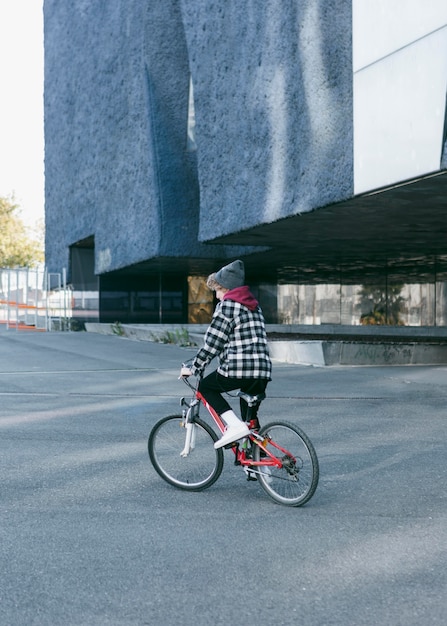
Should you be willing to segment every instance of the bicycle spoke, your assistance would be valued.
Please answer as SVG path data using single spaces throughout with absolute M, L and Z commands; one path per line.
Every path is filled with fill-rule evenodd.
M 259 466 L 259 482 L 269 496 L 277 502 L 291 506 L 300 506 L 306 503 L 313 495 L 318 484 L 319 470 L 317 457 L 311 442 L 302 430 L 289 422 L 274 422 L 263 427 L 259 433 L 264 439 L 266 450 L 282 462 L 281 468 L 274 466 Z M 254 445 L 254 460 L 259 461 L 262 455 L 261 447 Z M 261 460 L 267 460 L 269 456 L 263 456 Z
M 198 419 L 193 426 L 194 430 L 188 444 L 186 428 L 183 428 L 182 416 L 170 416 L 159 421 L 153 428 L 149 437 L 148 448 L 150 459 L 157 473 L 167 482 L 181 489 L 195 491 L 204 489 L 212 485 L 220 475 L 223 465 L 223 450 L 215 450 L 213 446 L 217 436 L 207 424 Z

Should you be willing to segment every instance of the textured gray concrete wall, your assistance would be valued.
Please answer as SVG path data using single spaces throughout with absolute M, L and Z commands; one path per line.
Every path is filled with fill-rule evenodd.
M 46 70 L 45 95 L 47 262 L 55 270 L 68 265 L 67 246 L 91 235 L 95 235 L 96 271 L 102 273 L 175 250 L 188 254 L 198 234 L 198 191 L 195 156 L 186 151 L 187 110 L 189 75 L 187 55 L 178 0 L 166 0 L 154 3 L 137 0 L 91 1 L 77 0 L 67 3 L 45 0 L 45 56 Z M 181 242 L 171 240 L 178 231 L 186 235 Z
M 353 191 L 352 131 L 352 0 L 303 0 L 299 2 L 287 0 L 182 0 L 190 63 L 194 86 L 201 199 L 200 236 L 203 241 L 306 211 L 352 196 Z
M 166 256 L 224 256 L 225 248 L 198 246 L 198 242 L 316 208 L 352 195 L 352 119 L 351 0 L 312 0 L 169 0 L 145 2 L 138 0 L 72 0 L 68 2 L 45 0 L 45 92 L 47 264 L 52 272 L 68 266 L 68 246 L 94 235 L 96 273 L 108 272 L 149 259 Z M 194 82 L 197 154 L 186 151 L 188 88 L 190 71 Z

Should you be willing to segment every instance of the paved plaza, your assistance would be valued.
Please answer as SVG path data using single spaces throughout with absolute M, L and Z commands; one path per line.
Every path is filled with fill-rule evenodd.
M 192 355 L 195 349 L 90 333 L 46 333 L 9 331 L 0 327 L 0 456 L 2 484 L 0 507 L 0 623 L 9 626 L 124 626 L 143 625 L 166 626 L 242 624 L 325 626 L 406 626 L 445 625 L 447 610 L 447 387 L 447 366 L 313 367 L 274 362 L 274 377 L 260 412 L 261 422 L 284 417 L 301 426 L 312 439 L 320 460 L 321 482 L 312 500 L 302 508 L 286 508 L 271 501 L 256 482 L 246 482 L 243 472 L 232 464 L 231 452 L 225 452 L 225 469 L 216 484 L 202 493 L 184 493 L 164 483 L 152 469 L 147 454 L 147 434 L 159 417 L 179 412 L 179 399 L 188 389 L 177 379 L 180 363 Z

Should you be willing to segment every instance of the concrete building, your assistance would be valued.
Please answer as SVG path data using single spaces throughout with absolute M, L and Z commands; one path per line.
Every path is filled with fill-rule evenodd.
M 447 324 L 447 170 L 446 111 L 447 77 L 447 5 L 444 0 L 264 0 L 108 0 L 73 0 L 69 3 L 45 0 L 45 143 L 47 267 L 55 273 L 65 267 L 76 294 L 99 293 L 99 306 L 91 305 L 102 321 L 143 322 L 205 322 L 213 309 L 201 278 L 231 259 L 244 259 L 248 281 L 259 294 L 268 322 L 360 324 L 364 322 L 435 326 Z

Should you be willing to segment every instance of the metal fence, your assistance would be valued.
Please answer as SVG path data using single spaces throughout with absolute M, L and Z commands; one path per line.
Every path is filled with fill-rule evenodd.
M 0 323 L 5 324 L 7 329 L 36 331 L 69 330 L 72 313 L 72 291 L 67 288 L 65 270 L 61 273 L 48 273 L 45 268 L 27 268 L 11 269 L 0 269 Z

